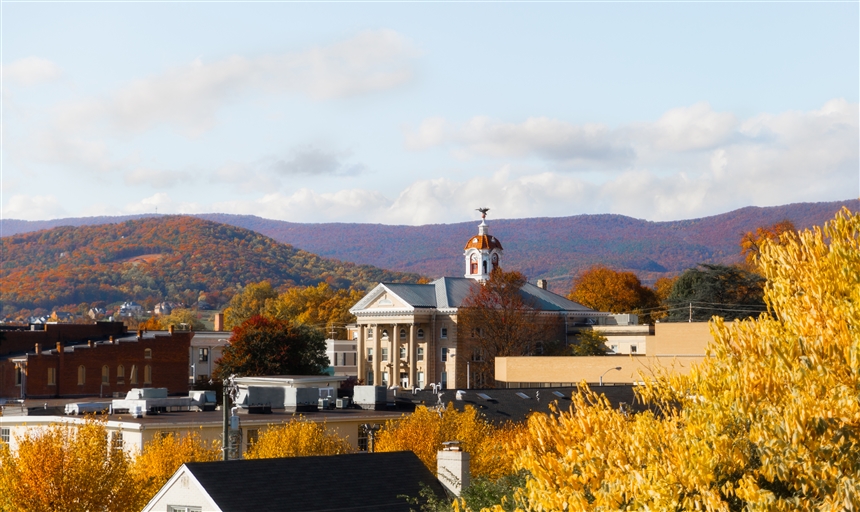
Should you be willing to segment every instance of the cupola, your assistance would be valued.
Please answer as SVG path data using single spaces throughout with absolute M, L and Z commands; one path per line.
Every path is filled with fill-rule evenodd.
M 482 281 L 488 280 L 491 272 L 500 265 L 501 256 L 503 249 L 499 240 L 489 234 L 488 226 L 486 222 L 486 215 L 490 208 L 477 208 L 482 215 L 482 221 L 478 228 L 478 234 L 469 239 L 464 249 L 465 266 L 466 272 L 464 277 Z

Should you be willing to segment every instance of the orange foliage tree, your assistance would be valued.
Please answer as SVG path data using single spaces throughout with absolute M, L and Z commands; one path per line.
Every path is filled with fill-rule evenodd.
M 595 265 L 579 275 L 574 281 L 568 298 L 592 309 L 614 313 L 635 313 L 657 305 L 657 298 L 653 290 L 643 286 L 637 276 L 631 272 L 619 272 L 602 265 Z
M 763 226 L 758 228 L 753 232 L 748 232 L 743 235 L 739 243 L 741 250 L 741 255 L 744 256 L 747 264 L 751 268 L 756 268 L 761 249 L 765 242 L 784 245 L 788 239 L 795 239 L 797 234 L 796 226 L 789 219 L 785 219 L 770 226 Z M 788 237 L 783 240 L 783 236 Z

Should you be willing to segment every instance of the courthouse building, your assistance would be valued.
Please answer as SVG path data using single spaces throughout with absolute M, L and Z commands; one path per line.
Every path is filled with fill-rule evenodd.
M 491 272 L 501 264 L 503 249 L 500 240 L 491 235 L 484 216 L 476 234 L 466 242 L 464 250 L 464 277 L 444 277 L 427 284 L 379 283 L 349 311 L 357 317 L 356 325 L 351 328 L 351 336 L 357 343 L 357 375 L 368 384 L 424 388 L 435 382 L 445 388 L 479 388 L 491 383 L 478 380 L 478 372 L 472 372 L 473 366 L 482 362 L 469 345 L 468 337 L 459 332 L 457 326 L 457 311 L 471 291 L 489 279 Z M 525 302 L 537 310 L 540 318 L 558 325 L 558 339 L 565 339 L 577 324 L 606 322 L 610 314 L 593 310 L 547 290 L 545 280 L 536 284 L 526 283 L 520 292 Z

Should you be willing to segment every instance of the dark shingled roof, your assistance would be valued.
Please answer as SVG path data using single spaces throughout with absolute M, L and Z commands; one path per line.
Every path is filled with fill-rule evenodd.
M 413 452 L 402 452 L 349 454 L 345 455 L 189 463 L 185 465 L 221 510 L 233 512 L 252 511 L 367 511 L 409 511 L 412 506 L 402 496 L 418 497 L 422 482 L 441 497 L 445 496 L 442 486 Z

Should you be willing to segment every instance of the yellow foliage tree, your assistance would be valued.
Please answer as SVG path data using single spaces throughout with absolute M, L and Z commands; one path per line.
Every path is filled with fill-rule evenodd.
M 240 325 L 247 320 L 254 316 L 263 314 L 266 307 L 266 302 L 277 297 L 277 293 L 268 281 L 264 281 L 257 283 L 251 283 L 244 287 L 242 291 L 233 296 L 228 306 L 224 311 L 226 328 L 231 329 Z
M 790 220 L 785 219 L 770 226 L 765 226 L 759 227 L 753 232 L 748 232 L 743 235 L 739 243 L 741 250 L 741 255 L 745 257 L 747 268 L 756 269 L 756 261 L 760 256 L 761 249 L 766 242 L 780 244 L 782 239 L 788 240 L 795 237 L 796 232 L 796 228 Z
M 387 422 L 375 437 L 375 451 L 383 452 L 409 450 L 416 454 L 423 463 L 435 474 L 437 453 L 447 441 L 460 441 L 462 449 L 471 455 L 470 468 L 473 476 L 480 477 L 497 478 L 513 472 L 513 456 L 506 448 L 506 443 L 524 432 L 524 426 L 511 424 L 500 427 L 495 426 L 481 416 L 476 409 L 467 404 L 462 413 L 450 405 L 443 411 L 432 410 L 420 405 L 411 415 Z
M 46 511 L 84 511 L 103 510 L 114 511 L 138 509 L 143 496 L 131 477 L 129 456 L 108 437 L 103 422 L 90 418 L 81 426 L 56 424 L 42 429 L 29 431 L 17 439 L 18 449 L 13 453 L 5 443 L 0 446 L 0 506 L 2 510 L 39 512 Z
M 342 454 L 354 451 L 347 439 L 341 437 L 334 433 L 327 432 L 326 425 L 298 419 L 294 419 L 289 422 L 278 426 L 271 426 L 260 435 L 258 440 L 250 448 L 245 455 L 245 459 L 258 459 Z
M 345 325 L 355 321 L 354 316 L 349 313 L 349 308 L 359 301 L 364 294 L 357 290 L 336 290 L 326 283 L 321 283 L 314 287 L 295 287 L 288 290 L 276 298 L 266 302 L 264 316 L 281 319 L 312 326 L 324 331 L 327 337 L 340 335 L 341 340 L 345 335 Z
M 771 313 L 752 319 L 727 324 L 715 317 L 711 326 L 715 339 L 709 348 L 710 356 L 687 376 L 663 374 L 647 382 L 638 395 L 656 410 L 630 416 L 611 408 L 607 401 L 586 389 L 574 396 L 570 411 L 530 417 L 529 434 L 518 449 L 517 465 L 531 474 L 519 496 L 530 510 L 857 510 L 860 506 L 860 295 L 860 215 L 844 210 L 821 229 L 807 230 L 778 244 L 765 241 L 760 250 L 759 266 L 767 279 L 765 298 Z
M 567 298 L 596 310 L 617 313 L 625 313 L 636 312 L 645 308 L 650 308 L 657 305 L 656 295 L 653 290 L 643 286 L 637 276 L 631 272 L 619 272 L 602 265 L 595 265 L 581 274 L 574 280 L 572 288 Z
M 131 473 L 137 488 L 141 490 L 144 500 L 137 509 L 142 508 L 183 464 L 189 462 L 200 462 L 215 461 L 221 459 L 221 452 L 219 442 L 209 443 L 202 441 L 196 431 L 191 434 L 179 437 L 172 434 L 162 437 L 157 437 L 145 445 L 141 453 L 136 456 L 131 467 Z
M 191 309 L 176 308 L 170 314 L 162 318 L 160 322 L 164 329 L 165 328 L 170 325 L 174 325 L 176 329 L 191 330 L 201 330 L 205 329 L 205 325 L 198 317 L 198 313 Z

